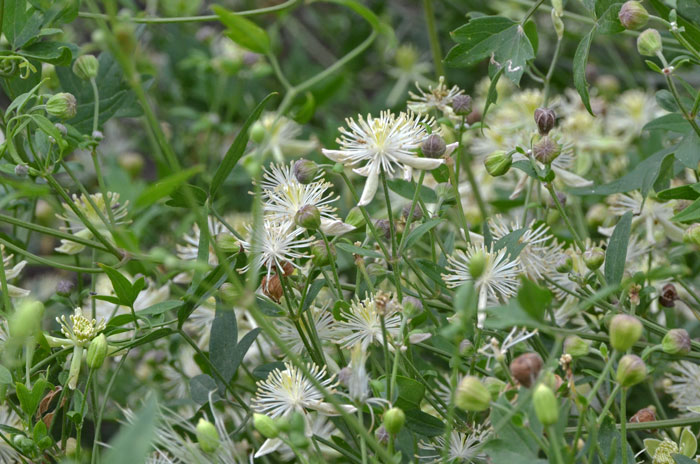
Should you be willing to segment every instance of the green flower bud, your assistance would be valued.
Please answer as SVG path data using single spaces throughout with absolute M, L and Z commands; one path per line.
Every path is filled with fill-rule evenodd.
M 456 115 L 461 116 L 466 116 L 470 114 L 472 110 L 472 96 L 461 94 L 454 97 L 452 103 L 452 107 Z
M 641 56 L 654 56 L 662 51 L 662 46 L 661 37 L 658 31 L 654 29 L 647 29 L 639 35 L 637 42 L 637 49 Z
M 690 352 L 691 348 L 691 341 L 688 333 L 685 329 L 680 328 L 676 329 L 671 329 L 664 337 L 662 341 L 662 348 L 665 353 L 677 355 L 678 354 L 684 355 Z
M 609 327 L 609 331 L 610 343 L 613 348 L 620 352 L 625 352 L 637 342 L 641 336 L 643 328 L 641 323 L 636 317 L 625 314 L 619 314 L 612 317 Z
M 265 136 L 266 130 L 264 126 L 261 121 L 257 121 L 250 127 L 250 137 L 256 144 L 260 144 L 264 140 Z
M 320 226 L 321 223 L 320 212 L 316 206 L 310 205 L 303 205 L 297 212 L 295 216 L 295 222 L 297 226 L 304 228 L 308 230 L 317 230 Z
M 683 242 L 694 245 L 700 246 L 700 222 L 692 225 L 684 231 L 683 236 Z
M 422 303 L 419 299 L 412 296 L 404 296 L 402 301 L 403 311 L 404 316 L 410 319 L 414 317 L 423 312 L 423 307 Z
M 276 438 L 279 434 L 280 430 L 275 421 L 275 420 L 264 414 L 255 413 L 253 417 L 253 424 L 256 430 L 263 436 L 268 439 Z
M 630 387 L 639 383 L 645 379 L 647 375 L 647 369 L 645 363 L 639 356 L 631 354 L 627 354 L 620 359 L 617 370 L 616 378 L 619 384 L 623 387 Z
M 633 0 L 629 0 L 623 4 L 619 12 L 618 17 L 624 28 L 631 30 L 636 30 L 642 28 L 647 24 L 649 17 L 648 11 L 644 8 L 640 2 Z
M 331 256 L 334 257 L 336 256 L 335 246 L 330 242 L 330 255 L 324 241 L 320 240 L 311 245 L 310 250 L 312 257 L 312 262 L 315 266 L 320 267 L 327 266 L 331 261 Z
M 503 151 L 496 151 L 487 156 L 484 163 L 487 171 L 491 176 L 496 177 L 506 174 L 509 170 L 512 164 L 512 156 Z
M 240 243 L 236 237 L 227 233 L 221 233 L 216 238 L 217 247 L 225 253 L 234 253 L 240 251 L 241 247 Z
M 101 333 L 91 341 L 88 347 L 86 361 L 89 368 L 98 369 L 103 363 L 108 351 L 108 344 L 104 334 Z
M 481 249 L 472 255 L 469 261 L 468 267 L 470 274 L 475 281 L 483 274 L 487 264 L 487 256 Z
M 77 103 L 75 98 L 71 93 L 63 92 L 51 96 L 46 103 L 46 110 L 49 115 L 63 119 L 69 119 L 75 116 L 77 111 Z
M 535 389 L 533 396 L 533 405 L 537 416 L 539 420 L 543 425 L 547 426 L 555 424 L 558 420 L 559 416 L 559 406 L 557 398 L 551 388 L 543 384 L 539 384 Z
M 444 139 L 440 135 L 433 133 L 426 138 L 421 145 L 421 150 L 424 155 L 429 158 L 439 158 L 445 153 L 446 149 L 446 144 Z
M 589 353 L 590 347 L 589 343 L 580 337 L 575 335 L 571 335 L 566 338 L 564 342 L 564 352 L 574 357 L 581 357 L 586 355 Z
M 532 149 L 533 155 L 537 160 L 544 164 L 549 164 L 559 156 L 561 152 L 561 145 L 548 136 L 543 136 L 538 142 L 534 144 Z
M 9 321 L 9 331 L 11 336 L 18 339 L 24 339 L 33 335 L 40 330 L 44 311 L 44 305 L 39 301 L 28 298 L 21 301 Z
M 598 269 L 603 263 L 605 259 L 605 253 L 602 248 L 598 247 L 594 247 L 589 249 L 584 252 L 582 257 L 584 262 L 588 269 L 593 271 Z
M 318 167 L 316 163 L 310 160 L 306 159 L 299 159 L 294 163 L 293 170 L 296 179 L 302 184 L 309 184 L 315 180 L 318 172 Z
M 455 398 L 455 404 L 461 409 L 467 411 L 484 411 L 490 407 L 491 395 L 489 391 L 476 376 L 465 376 L 457 387 Z
M 195 430 L 198 444 L 202 450 L 208 453 L 216 451 L 220 444 L 220 439 L 219 434 L 214 424 L 200 417 Z
M 493 401 L 497 400 L 501 392 L 503 391 L 507 384 L 503 381 L 495 377 L 486 377 L 483 382 L 490 394 Z
M 95 56 L 87 54 L 89 55 L 83 55 L 79 57 L 74 61 L 72 69 L 75 74 L 81 79 L 85 80 L 89 80 L 97 77 L 99 68 L 99 64 L 98 60 Z
M 555 267 L 556 271 L 561 273 L 565 273 L 570 272 L 573 266 L 573 261 L 570 255 L 566 254 L 561 254 L 557 260 Z
M 392 407 L 385 412 L 383 416 L 383 424 L 387 432 L 394 435 L 398 433 L 402 428 L 405 422 L 405 415 L 402 409 L 396 407 Z

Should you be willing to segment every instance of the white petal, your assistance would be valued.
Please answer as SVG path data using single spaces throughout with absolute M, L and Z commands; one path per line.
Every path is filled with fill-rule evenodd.
M 311 409 L 313 409 L 324 415 L 331 416 L 336 416 L 340 415 L 335 406 L 329 403 L 325 402 L 320 402 L 315 405 L 308 406 Z M 346 412 L 351 414 L 357 411 L 357 408 L 351 405 L 341 405 L 341 408 Z
M 552 166 L 552 170 L 560 177 L 565 184 L 572 187 L 584 187 L 588 186 L 593 185 L 594 182 L 586 179 L 571 172 L 563 169 Z
M 459 142 L 456 142 L 446 145 L 446 150 L 443 156 L 449 156 L 455 151 L 459 144 Z
M 432 334 L 428 333 L 417 333 L 409 335 L 409 342 L 413 344 L 419 343 L 424 341 L 430 338 Z
M 330 150 L 325 148 L 321 151 L 326 157 L 334 161 L 342 163 L 348 162 L 349 158 L 345 152 L 340 150 Z
M 518 182 L 515 187 L 513 192 L 512 193 L 508 198 L 512 200 L 518 197 L 525 187 L 529 176 L 525 175 L 523 175 Z
M 397 161 L 401 163 L 412 167 L 416 169 L 429 170 L 436 169 L 446 161 L 442 158 L 423 158 L 415 156 L 406 155 L 400 154 L 396 154 L 395 157 Z
M 343 222 L 342 220 L 333 220 L 325 218 L 321 218 L 321 231 L 327 235 L 336 236 L 342 235 L 355 229 L 355 227 Z
M 258 458 L 276 451 L 283 444 L 282 440 L 278 438 L 272 439 L 267 439 L 254 455 L 255 458 Z
M 364 206 L 370 203 L 374 197 L 376 193 L 378 186 L 378 180 L 379 174 L 376 169 L 370 172 L 368 176 L 359 202 L 358 203 L 359 206 Z

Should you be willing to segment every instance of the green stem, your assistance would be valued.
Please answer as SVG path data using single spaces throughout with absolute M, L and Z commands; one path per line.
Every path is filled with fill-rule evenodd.
M 437 79 L 445 75 L 444 65 L 442 59 L 442 53 L 436 26 L 435 23 L 435 18 L 432 0 L 423 0 L 423 7 L 426 21 L 429 41 L 434 64 L 436 76 Z
M 547 107 L 548 101 L 549 101 L 550 91 L 551 78 L 553 77 L 554 71 L 562 49 L 562 38 L 558 37 L 553 57 L 548 71 L 545 77 L 544 87 L 543 92 L 543 107 Z
M 105 272 L 99 268 L 89 268 L 67 265 L 63 264 L 35 255 L 32 253 L 22 249 L 7 241 L 1 238 L 0 239 L 0 243 L 6 247 L 23 256 L 29 260 L 34 262 L 56 268 L 74 272 L 97 273 Z M 4 271 L 0 277 L 1 281 L 4 275 Z
M 549 425 L 547 428 L 550 439 L 550 444 L 552 448 L 555 459 L 555 463 L 559 464 L 563 464 L 564 462 L 561 450 L 560 442 L 559 437 L 555 428 L 553 425 Z
M 621 431 L 622 457 L 622 464 L 628 464 L 627 441 L 627 432 L 626 427 L 627 423 L 626 408 L 627 388 L 622 388 L 621 391 L 620 409 Z
M 109 252 L 109 250 L 99 243 L 79 237 L 74 234 L 69 234 L 50 228 L 28 222 L 9 216 L 0 213 L 0 222 L 10 224 L 24 228 L 28 230 L 39 232 L 48 235 L 54 236 L 58 238 L 70 241 L 87 246 L 88 247 L 103 251 Z
M 394 276 L 397 296 L 399 303 L 403 300 L 402 294 L 401 281 L 400 259 L 397 253 L 397 243 L 395 226 L 393 218 L 393 214 L 388 186 L 385 173 L 382 168 L 380 175 L 383 187 L 389 223 L 390 233 L 390 239 L 392 252 L 391 259 L 391 265 Z
M 463 230 L 466 243 L 471 244 L 469 228 L 466 217 L 464 212 L 458 187 L 458 181 L 456 178 L 455 172 L 451 163 L 450 159 L 446 164 L 448 169 L 450 181 L 452 185 L 459 216 L 461 226 Z M 486 220 L 486 217 L 483 218 Z
M 544 0 L 537 0 L 530 8 L 526 13 L 524 17 L 519 24 L 524 25 L 527 21 L 536 11 L 544 2 Z
M 330 243 L 326 235 L 323 231 L 319 229 L 318 231 L 322 238 L 328 255 L 332 272 L 337 290 L 338 299 L 343 300 L 342 287 L 340 283 L 334 256 L 333 256 Z
M 698 136 L 700 136 L 700 128 L 694 118 L 685 108 L 681 100 L 679 93 L 671 75 L 667 74 L 665 76 L 667 83 L 676 102 L 684 117 L 689 123 Z
M 9 314 L 12 308 L 11 302 L 5 269 L 4 256 L 3 250 L 0 246 L 0 289 L 2 290 L 3 306 L 3 310 L 5 314 Z

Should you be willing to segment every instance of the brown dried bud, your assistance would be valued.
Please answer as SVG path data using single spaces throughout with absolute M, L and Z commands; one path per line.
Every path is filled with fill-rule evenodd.
M 678 298 L 678 295 L 674 285 L 669 283 L 662 288 L 662 292 L 659 296 L 659 302 L 662 306 L 671 308 L 675 306 L 675 302 Z
M 510 365 L 510 370 L 513 377 L 522 385 L 529 388 L 536 380 L 543 365 L 542 358 L 535 352 L 523 354 L 515 358 Z
M 655 408 L 652 406 L 645 408 L 643 408 L 638 411 L 629 419 L 629 423 L 639 423 L 652 422 L 656 420 Z
M 423 212 L 420 205 L 416 204 L 413 209 L 412 221 L 416 221 L 420 220 L 423 216 Z M 411 206 L 410 204 L 403 207 L 402 212 L 402 216 L 407 219 L 409 215 L 411 212 Z
M 263 294 L 275 301 L 279 303 L 283 295 L 283 290 L 279 276 L 275 274 L 268 275 L 264 276 L 261 282 L 261 287 Z
M 461 94 L 456 96 L 455 96 L 452 102 L 452 107 L 456 115 L 461 116 L 466 116 L 470 114 L 472 110 L 472 97 L 468 95 Z
M 426 138 L 421 145 L 421 150 L 424 155 L 428 158 L 439 158 L 445 153 L 446 149 L 446 144 L 444 139 L 440 135 L 433 133 Z
M 388 240 L 391 238 L 391 231 L 390 224 L 388 219 L 380 219 L 375 222 L 375 226 L 380 236 L 382 236 Z
M 284 261 L 283 265 L 282 266 L 282 271 L 284 276 L 289 276 L 293 273 L 295 269 L 293 265 L 288 261 Z
M 537 125 L 540 134 L 545 135 L 549 133 L 554 126 L 556 122 L 556 114 L 552 109 L 548 108 L 537 108 L 534 113 L 534 119 Z

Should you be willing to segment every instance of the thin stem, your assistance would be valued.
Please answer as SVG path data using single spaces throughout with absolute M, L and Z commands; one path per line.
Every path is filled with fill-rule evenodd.
M 452 165 L 451 159 L 448 159 L 446 165 L 448 169 L 450 181 L 452 185 L 459 216 L 461 226 L 463 230 L 464 236 L 466 243 L 471 243 L 470 236 L 469 228 L 462 204 L 458 186 L 458 181 L 456 178 L 455 172 Z M 483 218 L 486 220 L 486 217 Z
M 437 79 L 445 75 L 444 65 L 442 59 L 442 53 L 436 26 L 435 23 L 435 18 L 432 0 L 423 0 L 423 6 L 427 27 L 428 36 L 432 55 Z
M 622 464 L 628 464 L 627 441 L 627 432 L 626 427 L 627 423 L 626 408 L 627 388 L 622 388 L 621 391 L 620 409 L 621 431 L 622 457 Z
M 399 302 L 403 301 L 401 285 L 401 279 L 400 260 L 397 253 L 397 243 L 395 226 L 393 218 L 393 213 L 390 198 L 388 186 L 385 173 L 382 168 L 380 176 L 382 182 L 384 193 L 387 210 L 390 233 L 390 239 L 392 252 L 391 259 L 391 265 L 394 276 L 397 296 Z
M 689 122 L 695 132 L 700 136 L 700 128 L 694 118 L 685 108 L 681 100 L 679 93 L 671 75 L 666 73 L 665 77 L 668 85 L 675 100 L 679 108 L 683 114 L 685 119 Z
M 548 103 L 550 95 L 550 90 L 551 80 L 553 76 L 556 65 L 562 50 L 562 37 L 558 37 L 553 57 L 548 71 L 545 77 L 544 87 L 543 92 L 543 107 L 546 107 Z
M 343 300 L 342 287 L 340 283 L 338 274 L 330 243 L 326 235 L 323 231 L 319 229 L 318 231 L 322 238 L 329 258 L 331 268 L 337 290 L 337 294 L 339 299 Z
M 6 314 L 9 314 L 12 308 L 9 292 L 9 287 L 7 282 L 7 278 L 5 270 L 5 266 L 3 249 L 4 248 L 0 247 L 0 288 L 2 291 L 3 305 L 3 309 Z
M 555 459 L 555 463 L 559 464 L 563 464 L 564 462 L 561 450 L 560 442 L 559 437 L 555 428 L 553 425 L 549 425 L 547 428 L 550 439 L 550 444 L 552 448 Z
M 522 25 L 524 25 L 527 21 L 536 11 L 544 2 L 544 0 L 538 0 L 538 1 L 534 3 L 526 13 L 520 23 Z

